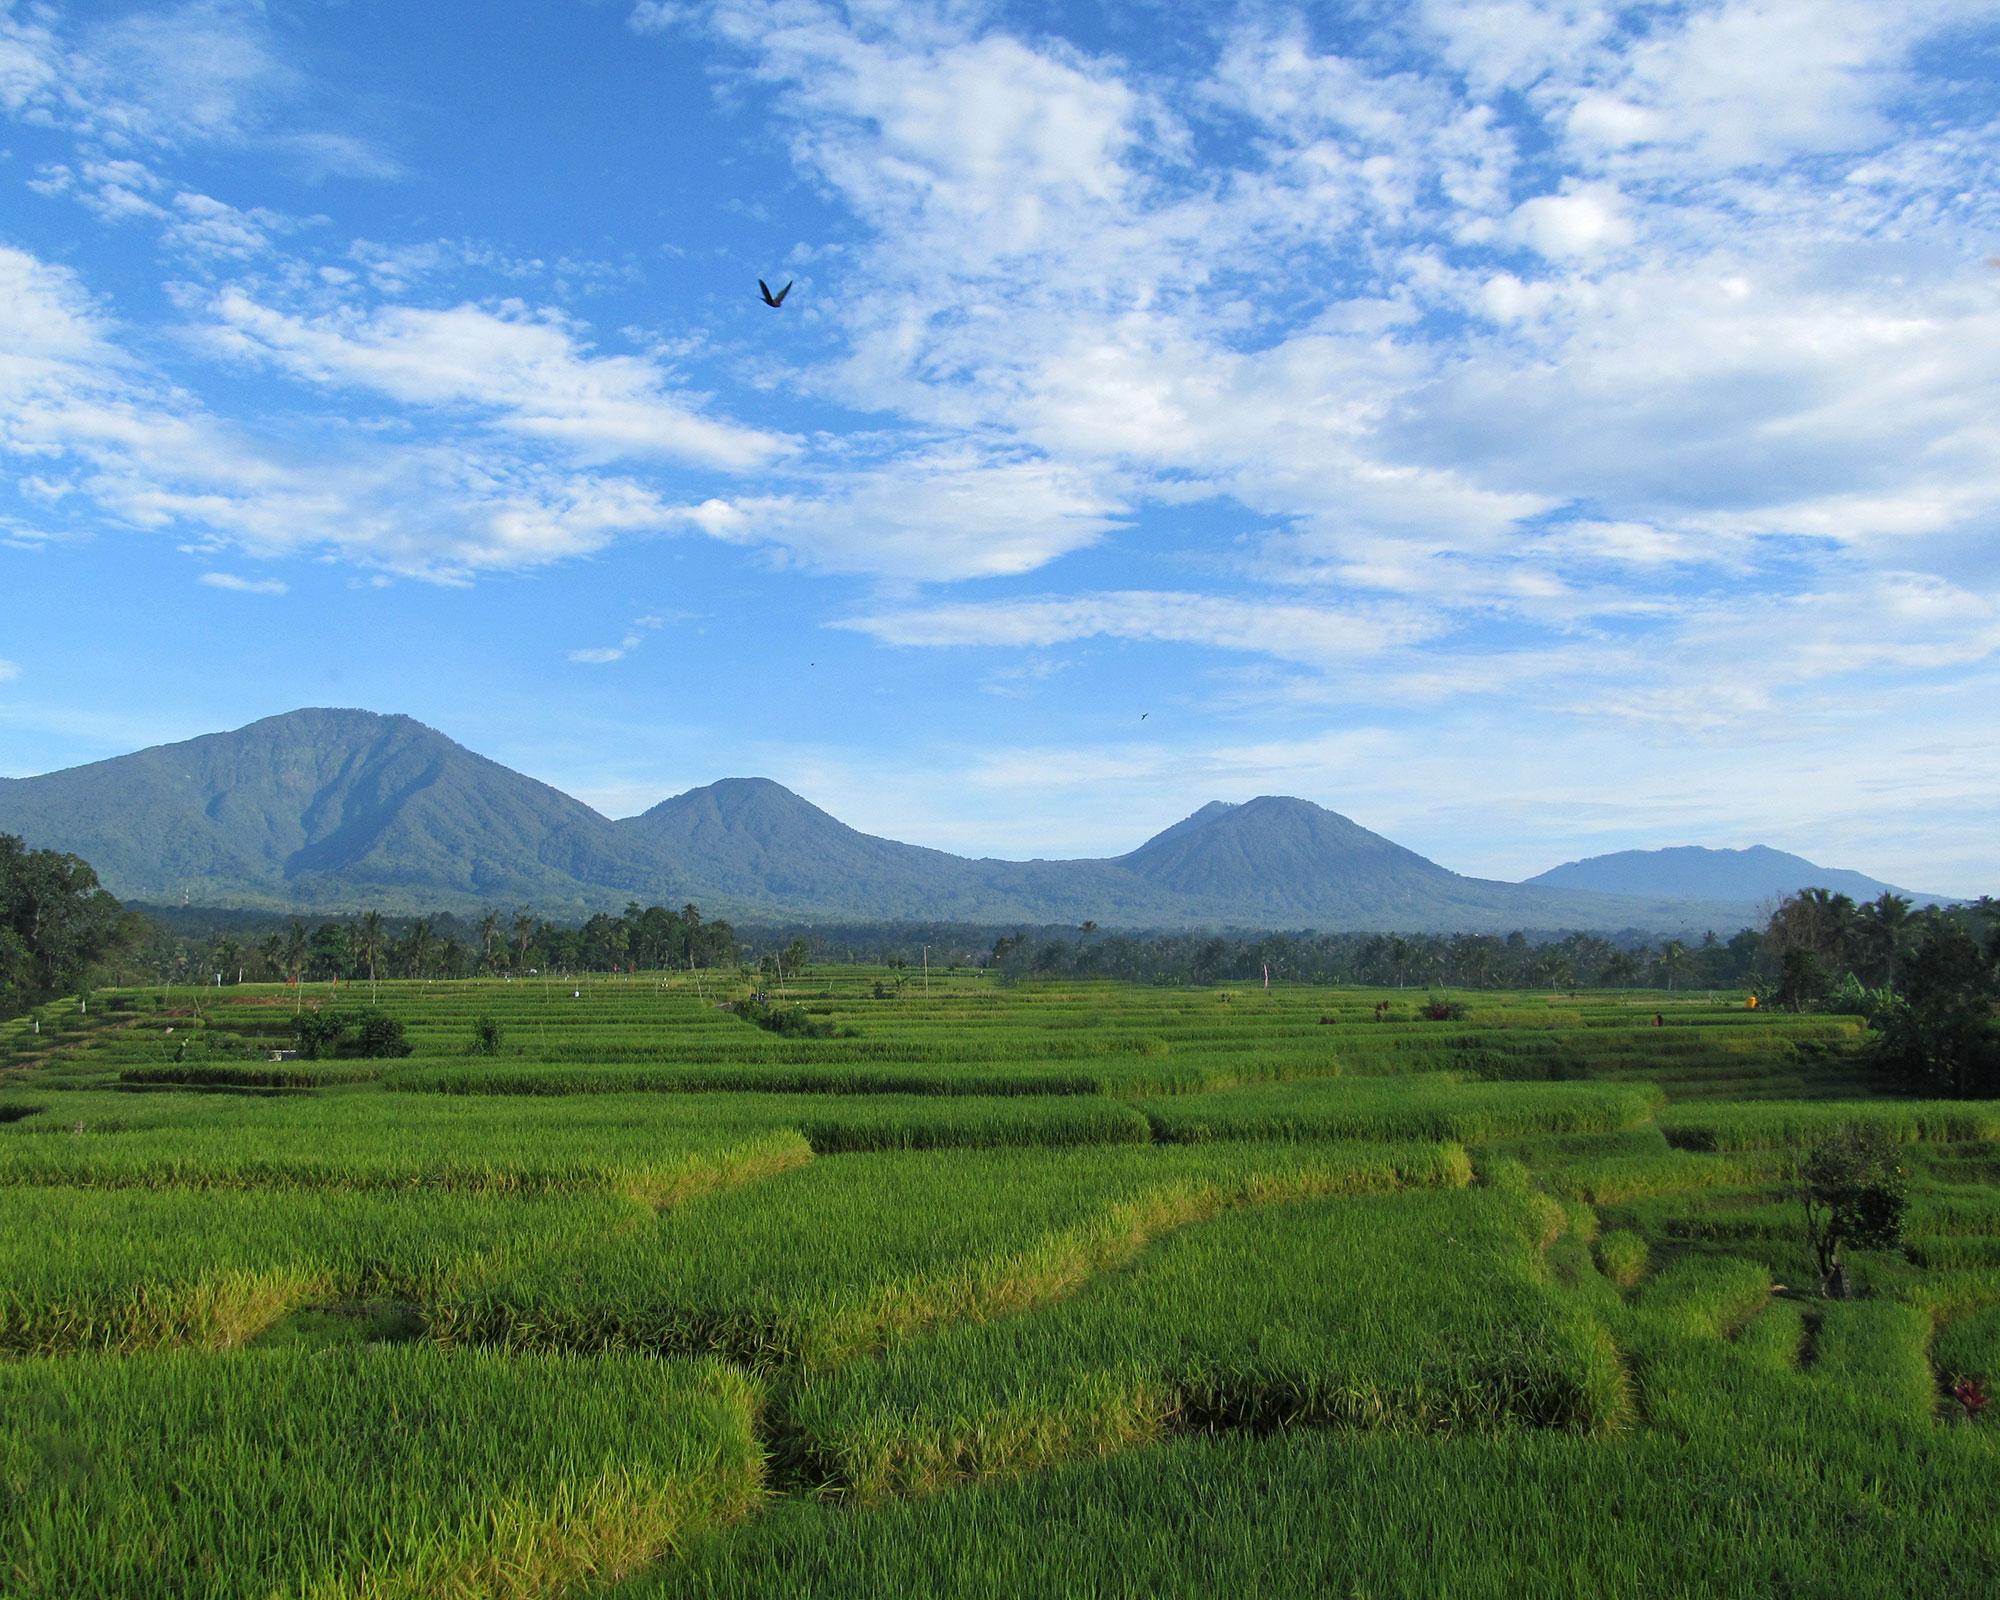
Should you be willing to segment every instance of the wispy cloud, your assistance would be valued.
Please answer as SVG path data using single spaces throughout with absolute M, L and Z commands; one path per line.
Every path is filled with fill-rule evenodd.
M 253 148 L 275 155 L 308 176 L 397 177 L 401 162 L 362 132 L 319 122 L 314 108 L 319 88 L 291 61 L 259 0 L 187 0 L 183 4 L 134 9 L 114 18 L 77 20 L 53 6 L 15 7 L 11 1 L 0 15 L 0 107 L 61 126 L 99 149 L 120 152 L 198 147 Z
M 567 659 L 573 663 L 599 665 L 609 664 L 623 659 L 640 646 L 647 634 L 663 627 L 665 618 L 649 615 L 634 619 L 631 630 L 614 646 L 575 649 L 568 653 Z
M 495 414 L 495 426 L 594 463 L 630 456 L 666 456 L 740 471 L 764 464 L 796 447 L 781 436 L 703 416 L 690 396 L 675 393 L 671 376 L 650 358 L 591 354 L 575 326 L 559 312 L 512 301 L 491 307 L 463 305 L 440 311 L 388 305 L 367 313 L 354 308 L 303 318 L 260 304 L 241 288 L 229 288 L 212 306 L 215 345 L 234 354 L 265 360 L 314 383 L 359 387 L 408 405 L 472 407 Z
M 413 576 L 458 580 L 480 571 L 520 569 L 595 551 L 620 536 L 686 527 L 685 515 L 642 482 L 470 437 L 406 442 L 329 418 L 311 455 L 301 454 L 222 416 L 133 356 L 73 271 L 0 245 L 0 449 L 38 462 L 52 503 L 73 492 L 72 516 L 84 505 L 128 526 L 177 532 L 263 557 L 326 550 Z
M 198 581 L 208 586 L 233 592 L 264 595 L 281 595 L 288 592 L 288 584 L 276 579 L 250 579 L 226 572 L 210 571 L 200 575 Z

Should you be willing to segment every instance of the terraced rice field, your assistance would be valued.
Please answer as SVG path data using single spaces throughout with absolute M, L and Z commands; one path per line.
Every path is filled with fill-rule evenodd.
M 0 1027 L 0 1589 L 5 1596 L 1513 1596 L 1992 1595 L 2000 1590 L 2000 1422 L 1965 1419 L 1949 1386 L 2000 1372 L 2000 1105 L 1914 1103 L 1877 1094 L 1849 1019 L 1747 1012 L 1737 996 L 1473 995 L 1463 1020 L 1428 1021 L 1412 992 L 1283 988 L 1157 989 L 835 969 L 774 994 L 831 1035 L 787 1038 L 720 1008 L 748 988 L 711 974 L 381 986 L 380 995 L 247 989 L 103 994 Z M 1860 1298 L 1832 1305 L 1814 1296 L 1790 1174 L 1811 1140 L 1860 1120 L 1900 1140 L 1915 1179 L 1903 1248 L 1852 1258 Z M 303 1006 L 376 1006 L 406 1024 L 408 1058 L 270 1061 Z M 502 1025 L 498 1054 L 472 1053 L 479 1018 Z

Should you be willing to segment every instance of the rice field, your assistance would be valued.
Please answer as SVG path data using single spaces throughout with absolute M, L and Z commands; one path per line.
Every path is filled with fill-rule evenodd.
M 1750 1012 L 1734 995 L 1475 994 L 1461 1019 L 1431 1020 L 1422 992 L 1251 985 L 1179 989 L 834 967 L 773 989 L 814 1026 L 780 1033 L 730 1009 L 751 985 L 725 973 L 98 994 L 0 1024 L 0 1594 L 12 1597 L 1049 1596 L 1989 1596 L 2000 1589 L 2000 1419 L 1953 1397 L 1962 1382 L 2000 1384 L 2000 1104 L 1899 1100 L 1871 1078 L 1853 1018 Z M 1911 1181 L 1901 1245 L 1849 1255 L 1856 1299 L 1819 1299 L 1795 1178 L 1812 1143 L 1860 1122 L 1895 1139 Z M 292 1022 L 312 1005 L 381 1010 L 405 1025 L 407 1058 L 298 1057 Z

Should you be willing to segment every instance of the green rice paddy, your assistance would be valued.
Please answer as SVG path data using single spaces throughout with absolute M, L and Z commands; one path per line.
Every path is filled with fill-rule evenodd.
M 832 1596 L 1989 1596 L 2000 1591 L 2000 1423 L 1951 1397 L 1959 1379 L 2000 1383 L 2000 1105 L 1898 1100 L 1871 1079 L 1852 1019 L 1748 1012 L 1738 996 L 1474 995 L 1462 1020 L 1425 1019 L 1421 993 L 1277 986 L 1175 989 L 832 969 L 771 996 L 831 1028 L 826 1038 L 767 1032 L 724 1008 L 748 987 L 710 973 L 381 985 L 378 995 L 248 988 L 109 992 L 0 1027 L 0 1595 L 225 1597 Z M 1791 1176 L 1810 1143 L 1859 1121 L 1898 1139 L 1913 1181 L 1902 1247 L 1851 1257 L 1858 1299 L 1818 1298 Z M 415 1053 L 392 1061 L 282 1059 L 296 1011 L 373 1004 L 404 1022 Z M 482 1016 L 502 1024 L 498 1055 L 471 1049 Z

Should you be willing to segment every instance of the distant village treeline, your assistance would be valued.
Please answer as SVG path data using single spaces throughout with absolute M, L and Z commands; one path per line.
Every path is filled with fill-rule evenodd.
M 1688 939 L 1523 930 L 1502 935 L 1269 932 L 1108 932 L 1092 924 L 1029 928 L 952 924 L 741 924 L 703 916 L 698 908 L 629 907 L 578 924 L 542 920 L 528 911 L 489 912 L 483 918 L 355 916 L 307 921 L 255 913 L 150 908 L 154 935 L 130 963 L 161 979 L 222 983 L 376 977 L 452 978 L 552 970 L 573 973 L 748 966 L 794 969 L 806 960 L 990 971 L 1006 981 L 1095 977 L 1160 984 L 1275 981 L 1498 990 L 1656 987 L 1667 991 L 1750 988 L 1791 1006 L 1820 1002 L 1838 986 L 1884 988 L 1930 929 L 1957 928 L 1983 947 L 1999 919 L 1991 899 L 1953 910 L 1913 911 L 1908 901 L 1888 894 L 1865 904 L 1820 889 L 1785 900 L 1763 927 Z

